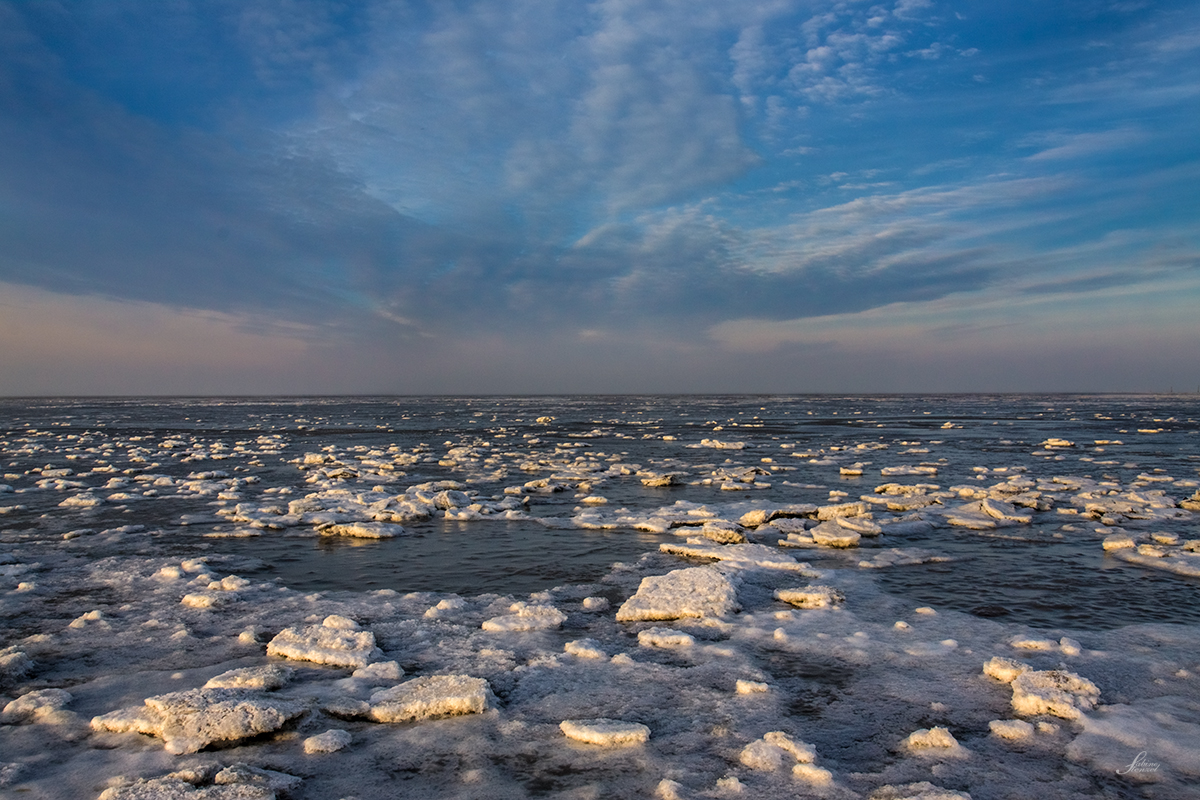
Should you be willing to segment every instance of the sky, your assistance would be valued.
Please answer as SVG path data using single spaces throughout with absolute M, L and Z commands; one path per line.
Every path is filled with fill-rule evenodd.
M 884 3 L 769 0 L 343 0 L 0 0 L 0 395 L 458 394 L 823 392 L 1200 391 L 1200 3 L 1082 0 L 902 0 Z

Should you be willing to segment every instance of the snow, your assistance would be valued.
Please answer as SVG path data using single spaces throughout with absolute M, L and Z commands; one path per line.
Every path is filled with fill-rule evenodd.
M 596 719 L 564 720 L 559 726 L 564 735 L 571 739 L 589 744 L 607 747 L 632 745 L 645 743 L 650 737 L 651 730 L 646 725 L 603 718 Z
M 723 617 L 740 609 L 735 583 L 731 578 L 710 567 L 695 567 L 676 570 L 660 576 L 648 576 L 642 580 L 635 595 L 629 598 L 617 611 L 616 619 L 621 622 L 648 620 L 666 620 L 693 617 Z

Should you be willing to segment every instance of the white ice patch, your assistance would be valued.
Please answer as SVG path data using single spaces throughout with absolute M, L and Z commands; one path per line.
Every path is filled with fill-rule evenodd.
M 424 720 L 435 717 L 481 713 L 489 708 L 492 696 L 489 684 L 485 679 L 461 675 L 434 675 L 416 678 L 371 696 L 369 716 L 375 721 L 388 723 Z
M 1083 715 L 1078 721 L 1083 730 L 1068 747 L 1067 754 L 1072 760 L 1089 763 L 1099 771 L 1141 781 L 1171 779 L 1194 783 L 1200 776 L 1200 704 L 1193 698 L 1166 696 L 1106 706 Z
M 518 601 L 510 606 L 511 613 L 486 620 L 482 624 L 482 629 L 491 632 L 513 632 L 556 629 L 568 618 L 562 611 L 550 605 L 534 604 Z
M 711 567 L 696 567 L 676 570 L 661 576 L 649 576 L 643 579 L 636 594 L 623 604 L 615 616 L 618 621 L 664 620 L 691 617 L 721 617 L 740 610 L 734 580 Z
M 1013 694 L 1011 704 L 1016 713 L 1022 716 L 1049 714 L 1066 719 L 1078 719 L 1083 711 L 1090 710 L 1098 702 L 1100 691 L 1092 682 L 1073 673 L 1062 670 L 1039 671 L 1029 670 L 1018 675 L 1011 683 Z
M 585 743 L 607 747 L 640 744 L 646 742 L 650 736 L 650 730 L 646 725 L 609 719 L 599 718 L 598 719 L 566 720 L 560 723 L 560 729 L 568 738 Z
M 54 713 L 61 710 L 73 700 L 72 695 L 64 690 L 52 688 L 29 692 L 6 704 L 0 715 L 0 723 L 13 724 L 25 722 L 56 721 Z
M 371 632 L 358 630 L 357 624 L 344 617 L 330 615 L 322 624 L 303 628 L 296 627 L 284 629 L 268 644 L 267 655 L 338 666 L 359 668 L 365 666 L 380 655 L 381 651 L 375 645 L 375 638 Z
M 345 748 L 352 740 L 351 734 L 347 731 L 339 729 L 330 729 L 320 734 L 304 739 L 304 750 L 306 754 L 321 754 L 335 752 Z
M 220 674 L 208 680 L 203 688 L 232 688 L 251 689 L 269 691 L 281 688 L 290 681 L 294 673 L 293 669 L 280 665 L 268 665 L 264 666 L 243 668 L 231 670 Z
M 96 731 L 126 732 L 131 731 L 163 738 L 165 749 L 176 754 L 195 752 L 215 742 L 231 742 L 276 730 L 308 709 L 308 702 L 271 696 L 239 689 L 215 688 L 188 690 L 147 698 L 142 706 L 118 710 L 92 719 L 91 726 Z
M 695 638 L 689 634 L 672 629 L 655 627 L 638 632 L 638 643 L 644 647 L 670 648 L 684 648 L 694 646 Z
M 807 564 L 797 562 L 793 557 L 765 545 L 751 544 L 716 545 L 663 543 L 659 549 L 663 552 L 693 558 L 709 558 L 717 560 L 728 566 L 740 569 L 768 569 L 802 571 L 808 568 Z
M 608 655 L 594 639 L 587 638 L 568 642 L 564 646 L 564 652 L 579 658 L 594 659 L 603 659 L 608 658 Z
M 824 608 L 834 606 L 844 601 L 844 596 L 842 592 L 834 588 L 826 586 L 806 586 L 808 587 L 775 590 L 774 598 L 800 608 Z
M 391 538 L 403 535 L 405 531 L 401 525 L 382 522 L 349 522 L 322 526 L 318 530 L 323 535 L 376 539 Z

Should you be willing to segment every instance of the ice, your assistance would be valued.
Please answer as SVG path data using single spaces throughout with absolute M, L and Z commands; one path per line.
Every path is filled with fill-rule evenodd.
M 892 548 L 885 550 L 873 552 L 869 558 L 860 560 L 857 565 L 861 568 L 876 569 L 897 566 L 905 566 L 952 561 L 952 557 L 917 548 Z
M 946 727 L 936 726 L 928 729 L 920 729 L 913 732 L 901 742 L 901 746 L 911 752 L 922 753 L 934 753 L 940 756 L 962 757 L 966 755 L 965 751 L 953 735 Z
M 1107 705 L 1081 716 L 1078 722 L 1082 730 L 1068 746 L 1066 755 L 1073 760 L 1088 763 L 1099 772 L 1121 775 L 1132 781 L 1180 782 L 1194 790 L 1196 780 L 1200 778 L 1200 702 L 1191 697 L 1163 696 L 1126 703 Z
M 389 723 L 424 720 L 436 717 L 481 713 L 490 707 L 492 700 L 491 688 L 486 680 L 465 675 L 432 675 L 415 678 L 371 696 L 369 716 L 375 721 Z
M 939 469 L 935 466 L 927 465 L 899 465 L 897 466 L 881 468 L 881 475 L 885 477 L 925 475 L 936 475 Z
M 735 683 L 735 691 L 739 694 L 745 695 L 766 693 L 771 689 L 766 682 L 737 679 Z
M 93 718 L 90 725 L 94 730 L 118 732 L 132 731 L 162 738 L 166 751 L 177 754 L 196 752 L 213 743 L 236 741 L 275 730 L 308 710 L 308 702 L 272 696 L 241 689 L 213 688 L 187 690 L 147 698 L 142 706 L 123 709 Z
M 608 654 L 603 650 L 599 643 L 592 639 L 586 638 L 569 642 L 564 645 L 564 652 L 579 658 L 592 659 L 603 659 L 608 658 Z
M 1034 733 L 1034 726 L 1022 720 L 994 720 L 988 723 L 991 733 L 999 738 L 1012 741 L 1024 741 L 1030 739 Z
M 352 737 L 348 731 L 337 729 L 330 729 L 320 734 L 304 739 L 304 750 L 306 754 L 320 754 L 336 752 L 344 748 L 350 744 Z
M 664 620 L 692 617 L 700 618 L 725 616 L 740 609 L 735 583 L 732 579 L 711 567 L 695 567 L 676 570 L 660 576 L 648 576 L 642 580 L 635 595 L 629 598 L 617 611 L 616 618 L 620 622 Z
M 839 517 L 852 517 L 859 516 L 866 513 L 866 505 L 862 502 L 847 502 L 849 503 L 834 504 L 819 506 L 816 511 L 816 518 L 823 521 L 832 520 Z
M 936 786 L 926 781 L 901 785 L 887 785 L 879 788 L 871 794 L 869 800 L 972 800 L 970 793 L 949 790 Z
M 1083 711 L 1093 708 L 1099 700 L 1100 691 L 1092 682 L 1073 673 L 1063 670 L 1049 670 L 1041 671 L 1029 670 L 1016 675 L 1011 684 L 1013 693 L 1012 706 L 1016 713 L 1023 716 L 1033 716 L 1041 714 L 1048 714 L 1067 719 L 1078 719 Z
M 830 521 L 821 524 L 807 531 L 808 535 L 816 544 L 827 547 L 840 548 L 848 548 L 857 547 L 861 539 L 861 534 Z
M 803 588 L 783 589 L 777 589 L 774 594 L 775 598 L 800 608 L 825 608 L 839 604 L 845 599 L 842 592 L 834 588 L 826 586 L 808 586 Z
M 556 629 L 568 618 L 561 610 L 549 605 L 519 601 L 512 604 L 509 609 L 512 613 L 489 619 L 482 623 L 482 629 L 491 632 L 514 632 Z
M 280 665 L 265 665 L 267 666 L 242 668 L 227 671 L 216 676 L 207 681 L 204 688 L 230 688 L 251 689 L 269 691 L 281 688 L 289 682 L 294 674 L 294 669 Z
M 28 656 L 26 652 L 14 646 L 0 649 L 0 688 L 23 677 L 29 672 L 33 665 L 32 661 Z
M 670 648 L 692 647 L 695 643 L 695 638 L 689 634 L 672 629 L 655 627 L 639 631 L 638 636 L 638 641 L 640 645 L 648 647 Z
M 650 737 L 650 730 L 646 725 L 603 718 L 595 719 L 569 720 L 562 721 L 559 727 L 568 738 L 585 743 L 607 747 L 632 745 L 645 743 Z
M 793 557 L 770 547 L 753 544 L 708 545 L 690 543 L 686 544 L 664 543 L 659 547 L 661 552 L 693 558 L 712 558 L 736 569 L 766 569 L 792 571 L 804 571 L 808 565 L 796 561 Z
M 355 621 L 336 615 L 329 615 L 320 625 L 286 628 L 273 638 L 267 648 L 268 655 L 337 666 L 362 668 L 382 653 L 375 645 L 375 637 L 371 632 L 359 630 Z
M 593 596 L 584 598 L 581 604 L 584 611 L 601 612 L 608 610 L 610 606 L 610 601 L 606 598 Z
M 745 746 L 739 755 L 739 759 L 743 765 L 755 770 L 774 772 L 790 766 L 793 776 L 812 783 L 826 784 L 832 781 L 832 774 L 825 770 L 815 766 L 816 751 L 813 746 L 794 739 L 783 731 L 772 731 Z
M 109 788 L 100 794 L 98 800 L 276 800 L 277 796 L 276 792 L 266 786 L 222 785 L 196 786 L 193 782 L 174 777 L 169 776 L 155 779 L 138 779 L 128 784 Z
M 51 688 L 33 691 L 7 703 L 0 715 L 0 723 L 9 724 L 43 721 L 57 721 L 56 713 L 72 701 L 72 695 L 64 690 Z
M 332 524 L 325 526 L 319 526 L 318 530 L 322 535 L 377 539 L 391 538 L 403 535 L 405 531 L 402 526 L 390 523 L 380 522 L 353 522 L 351 523 Z

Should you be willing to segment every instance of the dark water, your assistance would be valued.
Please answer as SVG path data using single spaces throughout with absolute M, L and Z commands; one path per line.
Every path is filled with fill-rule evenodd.
M 635 464 L 654 470 L 687 472 L 691 481 L 721 469 L 794 467 L 765 477 L 771 489 L 741 493 L 720 492 L 715 485 L 648 489 L 634 475 L 602 481 L 595 490 L 616 506 L 642 511 L 681 500 L 704 504 L 830 502 L 832 490 L 854 499 L 884 482 L 992 485 L 1008 475 L 991 471 L 981 481 L 975 468 L 1023 468 L 1025 477 L 1069 476 L 1116 482 L 1124 492 L 1142 474 L 1196 481 L 1200 467 L 1200 399 L 1193 395 L 1063 396 L 950 395 L 946 396 L 775 396 L 685 397 L 157 399 L 92 400 L 50 399 L 0 401 L 0 481 L 17 491 L 0 494 L 2 539 L 38 540 L 57 547 L 66 531 L 142 525 L 154 535 L 104 540 L 96 555 L 229 553 L 261 559 L 260 573 L 302 590 L 416 590 L 523 594 L 568 582 L 595 580 L 615 561 L 631 561 L 669 537 L 637 532 L 561 529 L 529 520 L 457 522 L 439 519 L 408 526 L 408 536 L 386 541 L 326 540 L 307 528 L 265 533 L 254 539 L 205 539 L 202 534 L 223 529 L 213 512 L 238 502 L 287 502 L 313 490 L 291 459 L 327 450 L 343 460 L 394 447 L 417 456 L 385 490 L 391 494 L 430 480 L 458 480 L 484 497 L 503 498 L 505 488 L 550 475 L 580 454 L 599 462 Z M 1200 622 L 1200 581 L 1123 564 L 1104 555 L 1093 532 L 1053 534 L 1072 519 L 1049 512 L 1018 532 L 1034 541 L 1014 541 L 946 527 L 886 545 L 926 547 L 959 558 L 954 563 L 892 568 L 877 574 L 886 591 L 925 603 L 1045 626 L 1113 626 L 1146 621 Z M 238 489 L 240 498 L 162 496 L 108 502 L 94 509 L 63 508 L 58 504 L 83 488 L 35 488 L 45 469 L 71 469 L 66 477 L 104 496 L 105 480 L 145 475 L 177 478 L 213 470 L 256 481 Z M 569 517 L 580 498 L 567 494 L 529 497 L 531 515 L 552 519 Z M 470 470 L 440 464 L 449 447 L 476 446 L 493 462 Z M 936 477 L 880 478 L 881 467 L 936 464 Z M 842 478 L 836 466 L 794 456 L 807 451 L 813 459 L 869 463 L 862 478 Z M 1200 537 L 1195 520 L 1179 520 L 1163 528 L 1186 538 Z M 748 443 L 745 449 L 687 448 L 706 438 Z M 1070 439 L 1077 447 L 1047 452 L 1039 444 L 1050 437 Z M 1179 500 L 1196 489 L 1155 483 Z M 346 488 L 364 492 L 379 484 L 348 479 Z M 179 525 L 184 514 L 212 522 Z M 541 459 L 542 469 L 520 468 Z

